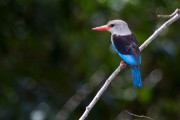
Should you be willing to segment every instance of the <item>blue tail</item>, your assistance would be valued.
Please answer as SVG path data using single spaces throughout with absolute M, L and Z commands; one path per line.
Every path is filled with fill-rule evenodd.
M 142 81 L 141 77 L 140 70 L 139 66 L 132 66 L 131 70 L 132 68 L 132 71 L 133 83 L 135 87 L 141 87 L 142 85 Z

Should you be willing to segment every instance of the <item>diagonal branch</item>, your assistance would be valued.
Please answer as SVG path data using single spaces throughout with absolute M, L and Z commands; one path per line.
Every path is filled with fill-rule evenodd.
M 106 81 L 99 91 L 98 92 L 91 102 L 86 108 L 85 112 L 83 114 L 80 118 L 79 120 L 84 120 L 88 115 L 91 110 L 99 99 L 100 97 L 104 92 L 107 88 L 111 82 L 116 76 L 117 74 L 121 72 L 121 70 L 125 68 L 125 65 L 124 64 L 120 64 L 120 66 L 118 66 L 118 67 L 110 76 Z M 161 16 L 165 16 L 163 17 L 165 18 L 169 17 L 170 19 L 164 23 L 161 27 L 156 30 L 155 31 L 143 44 L 139 47 L 140 51 L 141 51 L 149 45 L 160 33 L 168 27 L 174 22 L 178 19 L 180 18 L 180 14 L 179 9 L 176 9 L 175 12 L 174 12 L 170 15 L 161 15 L 158 17 L 164 18 Z

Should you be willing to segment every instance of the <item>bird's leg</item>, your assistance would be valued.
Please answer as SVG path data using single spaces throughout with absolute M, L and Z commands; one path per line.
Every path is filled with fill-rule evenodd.
M 124 60 L 123 59 L 120 63 L 120 65 L 121 65 L 125 66 L 123 67 L 126 68 L 126 64 Z

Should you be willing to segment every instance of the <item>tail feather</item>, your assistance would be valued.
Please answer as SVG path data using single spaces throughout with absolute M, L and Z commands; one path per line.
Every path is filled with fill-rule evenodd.
M 132 71 L 133 83 L 135 87 L 141 87 L 142 85 L 142 81 L 141 77 L 140 70 L 139 66 L 132 66 Z

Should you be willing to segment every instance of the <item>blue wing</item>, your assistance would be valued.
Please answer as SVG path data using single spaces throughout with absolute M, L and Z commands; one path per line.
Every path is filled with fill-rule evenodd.
M 136 65 L 141 64 L 141 56 L 137 57 L 139 58 L 137 59 L 132 55 L 125 55 L 120 53 L 116 48 L 113 42 L 112 41 L 112 45 L 113 47 L 121 58 L 127 63 L 131 65 Z
M 141 56 L 138 57 L 138 61 L 135 57 L 134 59 L 134 56 L 130 55 L 125 55 L 118 53 L 121 58 L 127 63 L 131 65 L 136 65 L 141 64 Z

